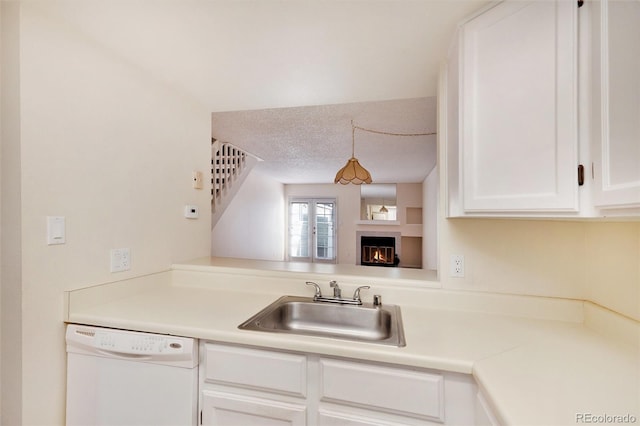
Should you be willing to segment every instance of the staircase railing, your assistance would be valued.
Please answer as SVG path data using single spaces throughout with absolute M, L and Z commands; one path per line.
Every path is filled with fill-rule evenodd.
M 213 226 L 221 215 L 242 182 L 246 177 L 246 172 L 256 163 L 256 158 L 239 148 L 231 144 L 212 139 L 212 158 L 211 162 L 212 172 L 212 200 Z

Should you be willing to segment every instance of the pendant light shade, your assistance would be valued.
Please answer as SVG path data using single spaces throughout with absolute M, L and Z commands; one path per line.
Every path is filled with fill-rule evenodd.
M 351 157 L 343 168 L 338 171 L 335 178 L 334 183 L 338 183 L 346 185 L 350 183 L 358 185 L 365 183 L 370 184 L 372 180 L 369 172 L 365 168 L 361 166 L 357 158 Z
M 343 185 L 346 185 L 350 183 L 358 185 L 364 183 L 368 184 L 372 182 L 370 173 L 362 166 L 360 164 L 357 158 L 355 158 L 355 127 L 352 119 L 351 123 L 352 127 L 352 156 L 347 162 L 345 166 L 338 171 L 334 180 L 334 183 L 339 183 Z

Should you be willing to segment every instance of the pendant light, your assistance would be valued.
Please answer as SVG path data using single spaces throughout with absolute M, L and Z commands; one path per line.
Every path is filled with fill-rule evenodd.
M 354 125 L 353 120 L 351 120 L 352 132 L 352 155 L 343 168 L 338 171 L 335 178 L 334 183 L 339 183 L 345 185 L 350 183 L 358 185 L 364 183 L 368 184 L 372 182 L 371 175 L 365 168 L 361 166 L 357 158 L 355 158 L 355 130 L 358 129 L 366 132 L 383 135 L 396 136 L 405 136 L 410 137 L 436 135 L 436 132 L 426 133 L 398 133 L 381 131 L 369 129 L 357 126 Z M 383 204 L 381 212 L 386 212 L 382 209 L 389 211 Z
M 351 119 L 352 133 L 352 155 L 343 168 L 338 171 L 335 178 L 334 183 L 339 183 L 343 185 L 346 185 L 350 183 L 358 185 L 364 183 L 368 184 L 372 182 L 370 173 L 362 166 L 360 164 L 357 158 L 355 158 L 355 132 L 356 128 Z

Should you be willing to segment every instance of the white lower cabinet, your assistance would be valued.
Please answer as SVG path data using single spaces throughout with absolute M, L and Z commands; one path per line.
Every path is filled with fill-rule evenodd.
M 201 424 L 206 425 L 242 426 L 259 425 L 307 425 L 306 397 L 307 393 L 307 359 L 305 355 L 263 350 L 244 347 L 200 342 L 200 392 Z
M 200 389 L 201 420 L 203 425 L 245 426 L 258 425 L 309 425 L 380 426 L 403 425 L 411 426 L 444 424 L 451 425 L 470 425 L 475 423 L 474 405 L 477 390 L 473 379 L 468 375 L 347 359 L 331 358 L 313 354 L 305 354 L 207 342 L 201 342 Z

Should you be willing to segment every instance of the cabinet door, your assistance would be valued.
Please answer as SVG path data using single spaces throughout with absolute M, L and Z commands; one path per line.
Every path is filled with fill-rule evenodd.
M 202 396 L 202 425 L 229 426 L 302 426 L 306 424 L 306 406 L 293 404 L 229 393 L 204 390 Z
M 593 172 L 595 186 L 594 203 L 597 207 L 610 208 L 640 207 L 640 24 L 640 1 L 635 0 L 623 1 L 600 0 L 592 3 L 593 55 L 594 63 L 593 72 L 594 126 L 592 134 Z
M 503 1 L 464 24 L 461 29 L 460 48 L 460 125 L 459 144 L 461 193 L 464 213 L 521 213 L 578 212 L 577 152 L 577 4 L 572 1 Z

